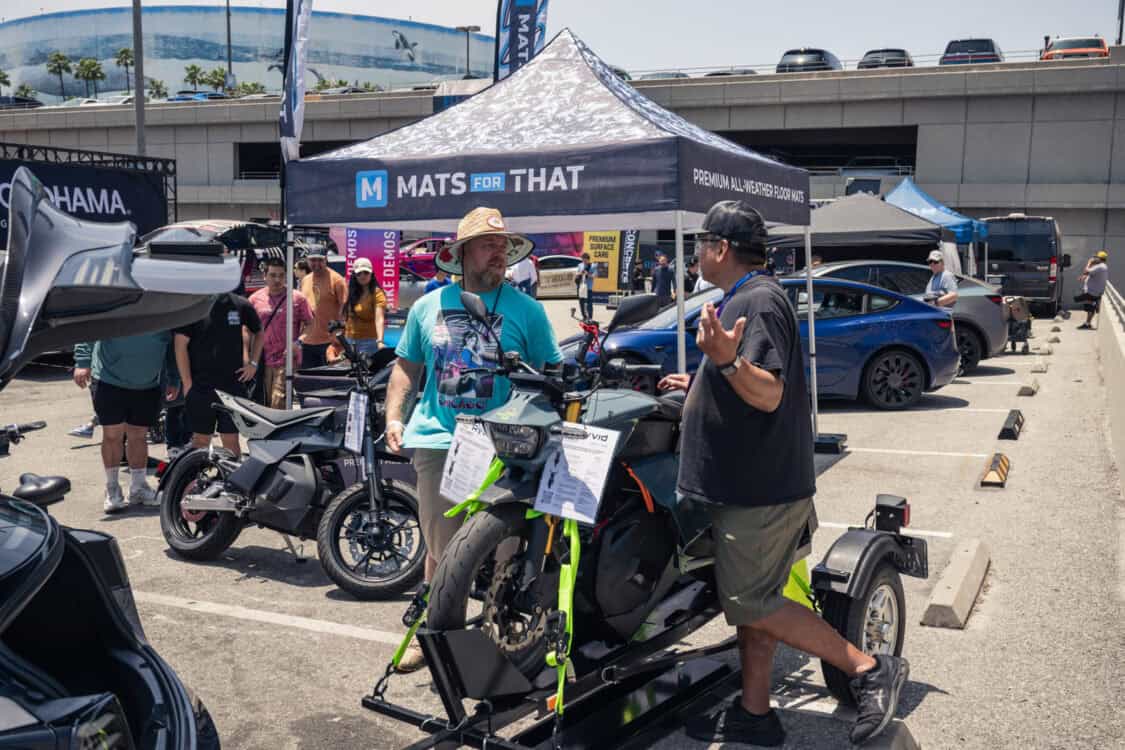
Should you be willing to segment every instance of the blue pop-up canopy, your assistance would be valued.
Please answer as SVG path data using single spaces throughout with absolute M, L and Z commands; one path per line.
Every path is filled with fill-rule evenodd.
M 947 207 L 919 188 L 911 177 L 906 177 L 899 185 L 885 196 L 885 201 L 933 223 L 938 224 L 950 230 L 954 235 L 958 244 L 965 244 L 981 241 L 987 237 L 987 224 L 961 214 Z

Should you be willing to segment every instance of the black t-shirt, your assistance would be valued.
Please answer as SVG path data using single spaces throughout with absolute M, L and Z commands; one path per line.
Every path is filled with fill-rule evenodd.
M 761 412 L 743 401 L 715 363 L 705 358 L 692 383 L 683 410 L 681 451 L 678 484 L 680 492 L 707 502 L 740 506 L 766 506 L 796 501 L 816 494 L 810 404 L 799 332 L 794 311 L 779 283 L 770 276 L 758 276 L 745 283 L 724 306 L 720 318 L 724 329 L 731 330 L 740 316 L 748 319 L 739 352 L 745 360 L 761 368 L 778 373 L 785 384 L 781 401 L 774 413 Z
M 243 366 L 242 326 L 246 326 L 255 335 L 261 331 L 261 320 L 247 298 L 231 293 L 218 296 L 208 316 L 188 326 L 176 329 L 174 333 L 186 335 L 189 339 L 188 349 L 193 385 L 217 388 L 230 388 L 237 382 L 236 371 Z

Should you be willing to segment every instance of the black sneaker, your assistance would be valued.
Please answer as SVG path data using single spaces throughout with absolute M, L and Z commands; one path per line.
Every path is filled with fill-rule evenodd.
M 1092 326 L 1090 324 L 1084 323 L 1076 327 L 1079 330 L 1092 330 Z
M 857 717 L 849 737 L 853 744 L 859 745 L 876 736 L 885 729 L 894 717 L 901 690 L 909 675 L 909 664 L 905 659 L 889 655 L 877 655 L 875 668 L 861 674 L 851 680 L 851 689 L 857 703 Z
M 760 716 L 752 714 L 741 705 L 740 699 L 736 698 L 733 704 L 716 713 L 695 717 L 687 721 L 685 725 L 686 734 L 693 739 L 711 743 L 718 742 L 730 742 L 769 747 L 781 746 L 785 739 L 785 731 L 775 711 L 771 709 L 767 714 Z

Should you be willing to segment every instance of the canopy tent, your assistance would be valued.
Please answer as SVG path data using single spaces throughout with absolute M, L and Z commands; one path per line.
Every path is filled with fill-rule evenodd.
M 942 204 L 917 186 L 911 177 L 907 177 L 883 198 L 886 203 L 903 209 L 925 220 L 942 226 L 952 232 L 957 244 L 967 244 L 981 241 L 987 237 L 987 224 L 959 213 Z
M 858 193 L 834 201 L 811 212 L 811 227 L 816 247 L 903 245 L 924 244 L 936 247 L 943 235 L 942 227 L 869 194 Z M 798 247 L 803 244 L 804 226 L 775 226 L 769 230 L 769 246 L 783 248 Z
M 340 149 L 288 163 L 285 190 L 286 219 L 290 224 L 362 226 L 451 232 L 470 209 L 484 204 L 499 209 L 514 229 L 524 232 L 676 228 L 679 370 L 687 369 L 683 306 L 684 226 L 699 226 L 706 211 L 720 199 L 745 199 L 755 205 L 768 220 L 798 225 L 809 223 L 809 173 L 767 158 L 701 128 L 654 103 L 622 80 L 569 29 L 560 32 L 539 54 L 513 74 L 462 103 L 410 125 Z M 810 319 L 810 349 L 815 399 L 815 333 Z

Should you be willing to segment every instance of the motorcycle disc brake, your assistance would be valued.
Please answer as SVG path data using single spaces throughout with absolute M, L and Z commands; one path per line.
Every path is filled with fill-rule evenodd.
M 538 602 L 533 613 L 518 611 L 511 600 L 517 594 L 518 574 L 520 566 L 519 558 L 512 558 L 505 563 L 502 569 L 494 572 L 491 585 L 483 607 L 483 629 L 488 633 L 492 641 L 504 652 L 518 652 L 544 637 L 547 617 L 547 613 Z

